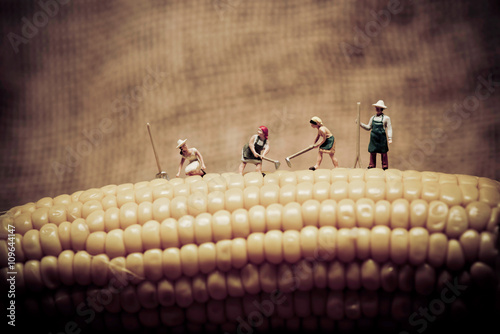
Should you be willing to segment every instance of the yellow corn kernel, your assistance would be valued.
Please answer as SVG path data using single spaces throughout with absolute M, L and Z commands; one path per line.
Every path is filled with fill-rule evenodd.
M 404 324 L 419 305 L 428 306 L 456 279 L 470 290 L 493 295 L 497 282 L 495 274 L 500 199 L 498 182 L 473 176 L 411 171 L 337 168 L 333 170 L 281 171 L 265 175 L 254 172 L 242 176 L 234 173 L 210 174 L 168 181 L 163 179 L 94 188 L 52 198 L 46 197 L 36 202 L 13 208 L 0 218 L 2 229 L 0 248 L 2 277 L 8 276 L 8 225 L 14 225 L 15 267 L 18 274 L 16 284 L 27 304 L 51 314 L 71 314 L 80 304 L 101 309 L 105 329 L 133 329 L 165 327 L 175 330 L 241 330 L 241 320 L 264 310 L 273 310 L 255 327 L 266 331 L 275 328 L 315 330 L 332 328 L 350 330 L 362 327 L 379 316 Z M 464 299 L 449 307 L 451 313 L 462 309 L 475 310 Z M 40 293 L 45 297 L 30 299 L 29 293 Z

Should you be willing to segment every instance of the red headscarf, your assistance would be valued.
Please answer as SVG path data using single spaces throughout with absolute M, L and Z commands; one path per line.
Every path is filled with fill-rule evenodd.
M 268 128 L 265 126 L 260 126 L 259 128 L 262 130 L 264 135 L 267 140 L 268 138 Z

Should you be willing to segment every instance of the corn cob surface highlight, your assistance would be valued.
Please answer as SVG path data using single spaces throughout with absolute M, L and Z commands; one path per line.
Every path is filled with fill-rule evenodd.
M 498 225 L 500 210 L 500 182 L 488 178 L 432 172 L 338 168 L 321 170 L 279 171 L 265 174 L 250 172 L 243 176 L 234 173 L 210 174 L 170 180 L 158 179 L 132 184 L 110 185 L 39 200 L 12 208 L 0 218 L 0 239 L 1 281 L 7 292 L 11 288 L 7 279 L 15 272 L 15 299 L 18 324 L 34 318 L 46 332 L 145 331 L 240 333 L 279 331 L 296 332 L 353 332 L 357 331 L 414 332 L 460 328 L 487 328 L 499 311 L 499 288 Z

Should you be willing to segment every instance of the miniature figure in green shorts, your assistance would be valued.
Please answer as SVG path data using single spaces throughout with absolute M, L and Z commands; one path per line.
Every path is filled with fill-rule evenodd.
M 322 121 L 318 116 L 313 116 L 310 121 L 311 127 L 316 128 L 318 132 L 313 145 L 315 147 L 319 147 L 318 155 L 316 164 L 308 169 L 315 170 L 319 168 L 321 164 L 323 156 L 323 152 L 329 155 L 335 168 L 339 167 L 338 166 L 338 160 L 334 157 L 335 151 L 336 142 L 334 137 L 330 130 L 323 125 Z

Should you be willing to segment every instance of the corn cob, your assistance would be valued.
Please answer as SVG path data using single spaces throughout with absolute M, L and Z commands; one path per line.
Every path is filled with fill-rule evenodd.
M 2 284 L 7 283 L 10 244 L 15 244 L 16 291 L 25 310 L 62 319 L 61 331 L 71 318 L 80 320 L 76 328 L 111 329 L 167 328 L 176 331 L 210 331 L 247 332 L 251 330 L 345 330 L 377 328 L 415 330 L 423 317 L 411 318 L 420 307 L 428 305 L 454 281 L 466 287 L 468 291 L 447 306 L 447 312 L 457 316 L 478 306 L 471 290 L 490 297 L 497 290 L 498 226 L 500 203 L 500 184 L 496 181 L 479 177 L 428 172 L 371 169 L 367 170 L 338 168 L 333 170 L 301 171 L 279 171 L 263 176 L 259 173 L 235 174 L 210 174 L 171 180 L 159 179 L 133 184 L 111 185 L 40 200 L 13 208 L 1 217 L 0 251 Z M 487 307 L 495 304 L 490 298 Z

